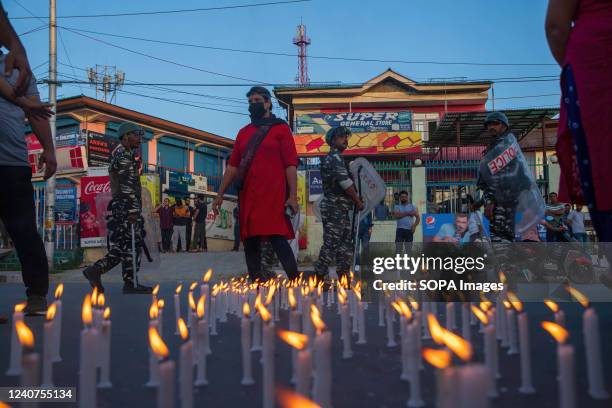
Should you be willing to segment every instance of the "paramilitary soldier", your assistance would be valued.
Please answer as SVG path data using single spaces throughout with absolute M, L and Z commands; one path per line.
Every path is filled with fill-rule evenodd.
M 106 255 L 91 266 L 85 269 L 83 273 L 93 287 L 97 287 L 100 291 L 104 290 L 101 281 L 101 275 L 107 272 L 120 263 L 122 264 L 122 275 L 124 282 L 123 293 L 152 293 L 152 288 L 141 285 L 136 285 L 134 281 L 134 265 L 132 253 L 132 232 L 133 230 L 136 250 L 136 267 L 140 268 L 140 256 L 143 245 L 143 225 L 144 221 L 141 215 L 142 208 L 140 179 L 139 174 L 139 161 L 136 155 L 136 151 L 140 146 L 142 137 L 144 133 L 143 129 L 132 123 L 123 123 L 118 130 L 120 143 L 112 153 L 109 170 L 112 199 L 108 208 L 111 212 L 107 227 L 109 231 L 110 249 Z
M 362 210 L 364 206 L 357 193 L 347 165 L 340 154 L 348 147 L 348 139 L 351 133 L 349 128 L 341 126 L 329 130 L 326 135 L 326 141 L 330 146 L 330 152 L 321 160 L 321 174 L 324 196 L 320 205 L 323 228 L 323 242 L 318 259 L 315 264 L 315 272 L 319 281 L 328 281 L 328 267 L 335 260 L 337 272 L 338 277 L 349 274 L 353 253 L 351 222 L 350 216 L 355 205 L 358 210 Z

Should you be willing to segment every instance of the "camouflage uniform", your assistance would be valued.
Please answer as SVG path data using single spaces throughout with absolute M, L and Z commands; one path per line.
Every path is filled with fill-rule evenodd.
M 321 160 L 321 173 L 324 197 L 321 202 L 320 207 L 323 226 L 323 242 L 318 259 L 315 264 L 315 274 L 320 275 L 327 275 L 329 265 L 335 261 L 338 276 L 349 273 L 351 266 L 353 254 L 353 238 L 351 228 L 351 215 L 354 208 L 354 204 L 349 196 L 344 191 L 354 184 L 347 166 L 338 149 L 331 147 L 329 153 Z
M 112 199 L 109 205 L 111 215 L 108 219 L 107 228 L 109 232 L 110 249 L 106 256 L 96 262 L 95 266 L 101 269 L 101 273 L 106 273 L 120 263 L 122 264 L 122 275 L 125 282 L 133 283 L 134 272 L 132 256 L 132 227 L 128 219 L 129 215 L 134 214 L 138 215 L 137 221 L 134 226 L 137 259 L 136 260 L 137 268 L 139 268 L 142 249 L 144 221 L 141 215 L 142 206 L 141 195 L 141 187 L 139 175 L 139 163 L 133 152 L 120 144 L 112 153 L 109 170 Z

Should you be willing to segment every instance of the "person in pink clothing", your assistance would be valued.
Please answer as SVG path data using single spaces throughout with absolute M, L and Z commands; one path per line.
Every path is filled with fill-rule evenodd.
M 545 27 L 549 46 L 554 57 L 561 67 L 561 100 L 558 136 L 556 148 L 561 170 L 561 178 L 559 190 L 560 201 L 587 205 L 599 240 L 604 243 L 607 260 L 612 264 L 612 214 L 612 190 L 609 186 L 609 179 L 612 172 L 612 119 L 612 31 L 612 0 L 549 0 Z M 602 282 L 612 288 L 612 274 L 602 277 Z

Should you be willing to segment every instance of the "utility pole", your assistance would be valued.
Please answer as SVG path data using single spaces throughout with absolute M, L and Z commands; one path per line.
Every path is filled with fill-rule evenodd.
M 49 27 L 49 102 L 53 106 L 54 114 L 49 119 L 53 146 L 55 151 L 56 137 L 57 90 L 57 54 L 56 39 L 56 0 L 50 0 Z M 47 256 L 47 260 L 50 270 L 54 268 L 55 230 L 55 202 L 56 176 L 54 175 L 46 181 L 45 198 L 44 243 Z

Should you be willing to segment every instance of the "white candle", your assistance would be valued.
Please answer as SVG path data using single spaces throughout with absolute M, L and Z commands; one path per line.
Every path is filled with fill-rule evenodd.
M 455 330 L 456 328 L 455 306 L 453 302 L 448 302 L 446 305 L 446 328 L 449 330 Z
M 192 363 L 193 359 L 193 343 L 188 337 L 186 324 L 183 329 L 183 333 L 181 335 L 183 342 L 180 349 L 180 368 L 179 379 L 181 408 L 189 408 L 193 407 L 193 367 Z
M 422 338 L 427 340 L 431 339 L 431 335 L 429 330 L 429 326 L 427 322 L 427 319 L 421 319 L 422 321 L 423 332 L 423 336 Z M 427 316 L 431 311 L 431 303 L 429 302 L 423 302 L 422 305 L 422 314 L 423 316 Z
M 149 381 L 145 385 L 146 387 L 151 388 L 155 388 L 159 386 L 160 382 L 160 370 L 159 359 L 155 355 L 152 349 L 149 346 Z M 157 331 L 158 325 L 157 320 L 149 320 L 149 328 L 155 328 Z
M 485 363 L 491 373 L 490 386 L 488 392 L 488 397 L 494 398 L 498 396 L 496 375 L 497 373 L 497 354 L 498 352 L 495 326 L 490 322 L 484 329 Z
M 385 307 L 384 305 L 385 301 L 384 294 L 383 296 L 382 294 L 378 296 L 378 326 L 380 327 L 384 327 L 385 325 L 385 320 L 384 316 L 385 312 Z
M 487 367 L 481 364 L 468 364 L 459 368 L 460 385 L 459 386 L 459 404 L 454 405 L 460 408 L 489 408 L 488 392 L 489 383 L 492 377 Z
M 311 390 L 312 366 L 312 361 L 311 352 L 306 348 L 305 348 L 297 353 L 297 368 L 296 391 L 299 394 L 307 396 L 310 394 Z
M 470 303 L 466 302 L 462 302 L 462 336 L 466 341 L 471 342 L 471 330 L 470 315 L 472 315 L 470 308 Z
M 22 352 L 23 348 L 18 338 L 16 327 L 16 322 L 23 322 L 24 315 L 23 310 L 25 308 L 25 304 L 19 304 L 15 306 L 12 321 L 10 362 L 9 367 L 6 373 L 7 376 L 19 376 L 22 372 Z
M 110 372 L 111 350 L 111 322 L 106 316 L 102 323 L 102 329 L 100 334 L 101 342 L 101 348 L 100 352 L 101 356 L 100 379 L 98 384 L 98 388 L 105 389 L 111 388 L 112 384 L 110 380 Z
M 559 399 L 561 408 L 574 408 L 576 403 L 575 386 L 574 359 L 574 346 L 563 344 L 559 344 L 557 350 L 558 356 L 559 378 Z
M 530 345 L 529 335 L 528 318 L 527 313 L 521 312 L 518 317 L 519 330 L 520 346 L 521 379 L 521 385 L 518 391 L 523 394 L 535 394 L 535 389 L 532 380 Z
M 48 312 L 47 314 L 47 320 L 43 326 L 44 335 L 43 350 L 43 365 L 42 386 L 48 388 L 53 387 L 54 384 L 53 379 L 53 355 L 55 336 L 55 330 L 56 322 L 52 316 L 51 319 Z
M 180 292 L 174 294 L 174 301 L 175 321 L 175 335 L 180 335 L 178 326 L 178 322 L 181 316 L 180 296 Z
M 300 332 L 300 326 L 301 314 L 296 310 L 291 309 L 289 316 L 289 330 L 295 332 Z M 292 383 L 296 383 L 297 379 L 297 367 L 298 363 L 297 356 L 297 349 L 292 346 L 292 362 L 293 368 L 292 373 L 292 377 L 290 381 Z
M 410 385 L 410 396 L 406 406 L 411 407 L 423 407 L 425 404 L 422 398 L 421 393 L 419 360 L 420 350 L 417 342 L 417 338 L 419 335 L 420 323 L 415 321 L 407 325 L 406 332 L 407 359 Z
M 343 353 L 342 355 L 343 359 L 348 359 L 352 357 L 353 353 L 351 349 L 351 341 L 350 326 L 349 328 L 350 321 L 348 305 L 344 301 L 344 303 L 339 302 L 341 310 L 341 333 L 343 345 Z
M 79 405 L 83 407 L 96 407 L 96 358 L 97 354 L 96 351 L 98 332 L 92 327 L 85 327 L 81 332 L 80 344 L 79 393 Z
M 331 371 L 331 332 L 327 331 L 323 331 L 316 336 L 314 344 L 315 372 L 315 382 L 313 396 L 314 402 L 318 404 L 323 408 L 332 408 L 331 397 L 331 380 L 332 376 Z
M 21 378 L 21 387 L 39 387 L 40 383 L 39 380 L 39 376 L 40 356 L 31 349 L 26 349 L 23 355 L 22 362 L 22 366 L 23 368 Z M 38 403 L 31 403 L 27 406 L 38 407 Z M 91 406 L 95 408 L 95 404 Z
M 218 334 L 217 329 L 217 320 L 216 316 L 217 312 L 217 305 L 216 307 L 217 300 L 217 296 L 213 295 L 211 298 L 210 303 L 210 313 L 211 319 L 210 323 L 211 329 L 210 335 L 215 336 L 219 335 Z
M 62 362 L 61 353 L 61 343 L 62 323 L 63 309 L 61 300 L 57 299 L 54 303 L 56 304 L 56 317 L 55 317 L 53 337 L 52 362 Z
M 519 353 L 518 345 L 517 326 L 517 321 L 515 311 L 511 309 L 506 310 L 507 331 L 509 342 L 509 346 L 508 355 L 514 355 Z
M 252 344 L 251 351 L 262 351 L 262 325 L 261 316 L 257 313 L 256 313 L 253 320 L 253 329 Z
M 275 333 L 274 325 L 270 320 L 264 323 L 263 332 L 263 348 L 262 352 L 263 366 L 263 408 L 274 408 L 274 343 Z
M 393 316 L 389 308 L 387 308 L 386 317 L 387 340 L 387 347 L 391 348 L 397 346 L 395 339 Z M 400 327 L 400 331 L 401 330 L 405 329 L 402 327 Z
M 441 370 L 437 370 L 437 389 L 436 408 L 453 408 L 457 405 L 459 396 L 459 369 L 453 367 L 449 367 Z
M 555 313 L 555 322 L 560 325 L 563 326 L 565 326 L 565 314 L 563 310 L 559 310 L 559 311 Z
M 400 333 L 400 343 L 401 351 L 400 355 L 401 357 L 401 371 L 400 380 L 410 382 L 409 360 L 408 353 L 408 342 L 407 327 L 406 318 L 404 315 L 400 315 L 399 329 Z
M 602 363 L 600 339 L 599 320 L 596 312 L 592 307 L 588 307 L 583 314 L 583 330 L 585 349 L 587 364 L 587 370 L 589 386 L 589 395 L 593 398 L 599 400 L 609 399 L 610 395 L 605 388 Z
M 250 349 L 251 344 L 250 325 L 251 327 L 249 316 L 250 309 L 247 302 L 244 305 L 243 316 L 241 322 L 241 335 L 242 357 L 242 361 L 243 373 L 241 383 L 243 385 L 250 385 L 254 384 L 254 381 L 252 373 L 252 359 Z
M 175 365 L 174 361 L 166 360 L 159 363 L 160 371 L 160 383 L 157 395 L 157 408 L 174 408 L 174 393 L 175 371 Z
M 359 300 L 357 304 L 358 322 L 358 339 L 356 344 L 367 344 L 366 338 L 365 315 L 364 306 L 365 308 L 365 303 Z
M 197 331 L 198 342 L 197 343 L 197 372 L 195 384 L 198 387 L 208 385 L 206 363 L 207 365 L 207 356 L 206 331 L 208 330 L 208 326 L 205 317 L 198 322 L 196 331 Z

